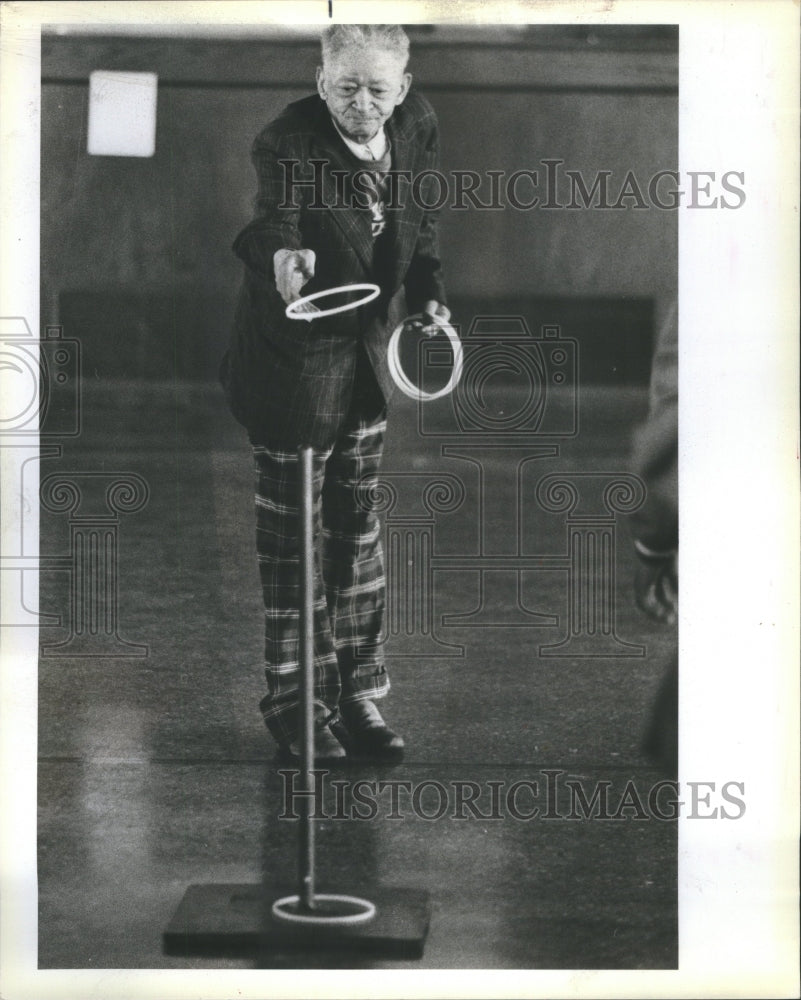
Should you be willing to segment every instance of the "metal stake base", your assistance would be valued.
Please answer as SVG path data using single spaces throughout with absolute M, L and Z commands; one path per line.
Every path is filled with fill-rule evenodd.
M 240 884 L 190 885 L 163 936 L 164 954 L 175 956 L 257 958 L 261 955 L 285 953 L 357 953 L 374 957 L 418 959 L 422 956 L 430 922 L 431 906 L 429 894 L 423 890 L 403 887 L 369 887 L 364 893 L 375 906 L 375 915 L 367 921 L 346 925 L 291 923 L 274 918 L 271 901 L 291 892 L 291 887 L 275 887 L 273 892 L 262 885 Z
M 350 949 L 398 957 L 421 958 L 430 919 L 430 900 L 426 891 L 404 888 L 374 887 L 365 898 L 337 893 L 318 893 L 315 884 L 315 831 L 310 794 L 302 799 L 298 839 L 298 893 L 276 887 L 272 893 L 268 886 L 211 884 L 190 886 L 162 938 L 165 954 L 214 956 L 224 954 L 250 955 L 281 951 L 331 951 L 337 953 Z M 314 742 L 313 694 L 314 676 L 314 632 L 313 628 L 314 560 L 312 470 L 313 452 L 309 446 L 298 449 L 298 493 L 300 513 L 299 606 L 302 725 L 301 782 L 307 794 L 313 790 Z

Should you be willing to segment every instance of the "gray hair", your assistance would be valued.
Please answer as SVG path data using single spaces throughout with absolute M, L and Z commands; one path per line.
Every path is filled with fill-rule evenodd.
M 409 39 L 401 25 L 363 24 L 336 24 L 327 28 L 322 34 L 321 43 L 323 65 L 329 58 L 335 58 L 343 51 L 350 48 L 371 46 L 387 51 L 403 62 L 404 69 L 409 57 Z

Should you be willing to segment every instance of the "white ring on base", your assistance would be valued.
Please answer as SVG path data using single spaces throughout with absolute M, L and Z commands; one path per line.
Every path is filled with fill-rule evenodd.
M 354 309 L 373 301 L 380 293 L 380 287 L 373 283 L 354 283 L 324 290 L 309 294 L 294 301 L 287 306 L 285 312 L 287 317 L 291 319 L 309 321 L 333 315 Z M 364 291 L 369 293 L 357 301 L 309 313 L 298 312 L 298 308 L 303 305 L 311 303 L 318 299 L 351 291 Z
M 409 398 L 422 401 L 431 401 L 450 393 L 460 380 L 463 362 L 463 352 L 461 343 L 456 332 L 449 322 L 438 317 L 432 317 L 435 324 L 446 333 L 451 343 L 454 354 L 454 364 L 451 376 L 447 384 L 440 389 L 433 392 L 426 392 L 413 384 L 402 369 L 399 356 L 399 345 L 400 337 L 407 323 L 417 320 L 424 321 L 422 314 L 415 314 L 402 321 L 393 331 L 388 345 L 387 360 L 390 373 L 397 387 Z
M 298 905 L 301 898 L 297 895 L 283 897 L 275 901 L 272 905 L 272 913 L 275 918 L 286 922 L 309 925 L 333 926 L 338 925 L 353 925 L 367 922 L 375 916 L 376 908 L 374 904 L 367 900 L 352 896 L 335 894 L 315 894 L 314 899 L 322 901 L 340 903 L 346 903 L 363 907 L 363 912 L 340 915 L 316 915 L 312 912 L 305 914 L 285 912 L 282 907 L 289 904 Z

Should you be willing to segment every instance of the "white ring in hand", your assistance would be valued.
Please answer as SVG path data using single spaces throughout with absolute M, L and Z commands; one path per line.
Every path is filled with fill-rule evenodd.
M 354 283 L 312 293 L 298 299 L 287 305 L 285 312 L 289 319 L 309 321 L 345 312 L 360 307 L 375 299 L 380 293 L 380 287 L 373 283 Z M 358 300 L 329 308 L 320 310 L 316 307 L 309 311 L 303 312 L 304 307 L 321 298 L 354 291 L 363 291 L 368 293 Z
M 418 320 L 426 322 L 422 314 L 416 314 L 403 320 L 393 331 L 388 345 L 387 358 L 390 373 L 397 387 L 409 398 L 422 401 L 431 401 L 450 393 L 459 381 L 461 375 L 463 360 L 463 352 L 460 340 L 456 332 L 449 322 L 436 316 L 432 317 L 433 321 L 448 337 L 453 350 L 454 364 L 450 379 L 445 386 L 433 392 L 426 392 L 413 384 L 401 367 L 399 355 L 399 341 L 406 324 Z

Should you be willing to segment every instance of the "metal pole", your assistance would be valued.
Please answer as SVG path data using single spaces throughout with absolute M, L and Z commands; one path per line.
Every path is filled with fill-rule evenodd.
M 301 672 L 301 785 L 306 792 L 313 793 L 314 739 L 313 693 L 314 681 L 314 636 L 313 617 L 314 583 L 313 503 L 312 488 L 312 448 L 304 446 L 298 449 L 298 489 L 300 501 L 299 608 L 299 656 Z M 301 909 L 315 910 L 313 796 L 308 794 L 302 797 L 298 850 L 299 890 L 298 894 Z

